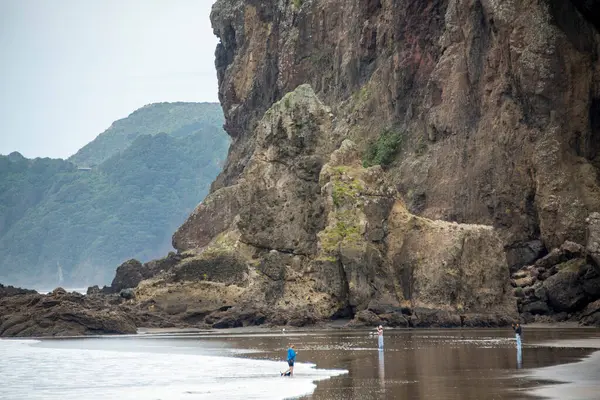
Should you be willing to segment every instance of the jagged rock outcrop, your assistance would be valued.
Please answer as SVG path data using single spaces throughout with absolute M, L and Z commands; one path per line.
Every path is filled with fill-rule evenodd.
M 12 296 L 16 295 L 31 294 L 35 294 L 38 293 L 34 290 L 25 289 L 11 286 L 5 286 L 1 284 L 0 285 L 0 298 Z
M 187 257 L 167 272 L 140 283 L 136 291 L 136 299 L 151 303 L 155 310 L 177 316 L 183 321 L 219 327 L 264 323 L 302 325 L 334 318 L 357 316 L 356 323 L 363 323 L 367 311 L 387 325 L 435 326 L 490 325 L 506 324 L 517 315 L 508 279 L 509 275 L 501 239 L 492 227 L 429 220 L 409 213 L 380 166 L 365 168 L 361 165 L 359 148 L 350 140 L 343 140 L 344 124 L 339 129 L 334 114 L 318 98 L 310 86 L 302 84 L 267 111 L 253 133 L 254 149 L 236 183 L 216 190 L 199 205 L 188 220 L 173 236 L 174 246 Z
M 137 329 L 134 319 L 130 313 L 110 305 L 106 298 L 85 296 L 75 292 L 69 293 L 62 288 L 58 288 L 46 295 L 24 290 L 0 297 L 0 336 L 11 337 L 74 336 L 96 334 L 108 334 L 135 333 Z
M 600 235 L 600 224 L 598 224 L 598 213 L 593 213 L 587 220 L 587 246 L 583 246 L 576 243 L 567 241 L 544 257 L 539 259 L 532 265 L 526 267 L 512 274 L 512 284 L 515 289 L 522 318 L 525 322 L 554 320 L 561 321 L 569 319 L 579 321 L 585 325 L 599 325 L 597 305 L 600 298 L 600 269 L 597 263 L 596 242 Z

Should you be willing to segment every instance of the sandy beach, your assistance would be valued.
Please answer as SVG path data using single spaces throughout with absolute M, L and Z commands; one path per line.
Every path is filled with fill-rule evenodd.
M 561 326 L 524 327 L 522 352 L 517 351 L 511 328 L 481 329 L 388 329 L 384 331 L 385 349 L 378 352 L 374 329 L 304 328 L 259 327 L 216 330 L 166 329 L 141 329 L 139 334 L 129 335 L 31 340 L 0 341 L 7 358 L 0 360 L 0 370 L 11 372 L 0 382 L 0 392 L 12 399 L 74 399 L 89 398 L 84 394 L 94 391 L 95 398 L 152 399 L 286 399 L 293 395 L 305 400 L 371 399 L 428 400 L 535 399 L 600 400 L 600 330 Z M 288 381 L 278 375 L 287 365 L 284 356 L 289 343 L 294 343 L 298 352 L 297 376 Z

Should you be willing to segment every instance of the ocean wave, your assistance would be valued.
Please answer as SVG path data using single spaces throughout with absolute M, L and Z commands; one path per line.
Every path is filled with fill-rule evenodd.
M 3 356 L 0 360 L 0 370 L 4 371 L 0 385 L 0 393 L 12 400 L 49 400 L 113 399 L 204 399 L 282 399 L 307 395 L 314 391 L 316 381 L 347 373 L 347 370 L 333 370 L 319 369 L 312 363 L 296 363 L 294 377 L 281 377 L 279 372 L 287 368 L 286 362 L 194 354 L 133 352 L 109 350 L 34 346 L 21 346 L 21 341 L 2 343 Z

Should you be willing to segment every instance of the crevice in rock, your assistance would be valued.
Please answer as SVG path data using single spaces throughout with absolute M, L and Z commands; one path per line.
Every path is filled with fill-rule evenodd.
M 597 16 L 590 14 L 594 7 L 590 4 L 595 0 L 573 0 L 569 1 L 559 0 L 550 0 L 549 5 L 550 12 L 554 24 L 560 28 L 567 37 L 573 46 L 579 51 L 585 53 L 595 53 L 594 34 L 593 24 L 600 33 L 600 7 L 596 7 Z M 591 25 L 583 21 L 583 18 L 592 24 Z M 588 2 L 589 5 L 583 4 Z
M 571 3 L 577 8 L 584 18 L 594 25 L 594 26 L 600 33 L 600 3 L 596 0 L 570 0 Z M 552 3 L 563 3 L 564 1 L 560 0 L 556 0 Z
M 272 250 L 283 253 L 288 254 L 303 256 L 308 256 L 308 254 L 296 251 L 297 250 L 291 249 L 287 249 L 273 248 L 266 246 L 244 241 L 241 238 L 239 241 L 244 244 L 250 246 L 254 247 L 261 250 L 274 251 Z
M 342 278 L 342 285 L 343 289 L 342 294 L 344 300 L 345 306 L 336 312 L 336 314 L 342 310 L 346 310 L 344 312 L 346 316 L 353 319 L 355 317 L 356 311 L 355 307 L 351 306 L 349 299 L 350 293 L 350 289 L 348 279 L 342 262 L 339 257 L 337 262 L 339 270 L 340 277 Z
M 315 178 L 311 179 L 306 176 L 302 176 L 297 173 L 297 167 L 288 164 L 283 161 L 275 159 L 271 160 L 267 160 L 262 158 L 256 157 L 255 156 L 255 160 L 265 163 L 269 163 L 278 164 L 285 166 L 291 174 L 295 176 L 298 179 L 306 182 L 313 183 L 318 182 L 318 178 L 319 174 L 315 174 Z M 319 172 L 320 174 L 320 169 Z
M 586 158 L 593 164 L 596 169 L 597 173 L 600 173 L 600 98 L 593 98 L 590 103 L 589 113 L 590 125 L 590 137 L 588 142 L 589 144 L 586 154 Z M 597 174 L 597 179 L 600 179 L 600 178 Z

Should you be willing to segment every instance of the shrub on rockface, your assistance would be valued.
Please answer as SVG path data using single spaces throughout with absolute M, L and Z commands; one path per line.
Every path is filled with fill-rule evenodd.
M 365 168 L 376 165 L 387 166 L 393 161 L 402 144 L 402 135 L 400 132 L 387 129 L 383 131 L 377 140 L 369 145 L 363 157 L 363 165 Z

